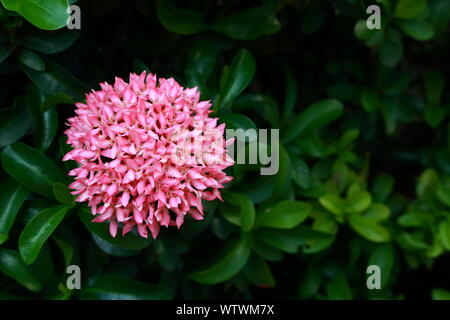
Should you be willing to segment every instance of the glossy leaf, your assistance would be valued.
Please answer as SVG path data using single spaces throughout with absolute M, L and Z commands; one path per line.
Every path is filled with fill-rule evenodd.
M 265 35 L 269 35 L 278 32 L 281 28 L 281 24 L 273 13 L 269 12 L 265 7 L 255 7 L 241 11 L 226 17 L 218 21 L 212 25 L 212 29 L 233 38 L 243 40 L 252 40 Z
M 1 159 L 4 170 L 22 184 L 23 186 L 32 191 L 51 198 L 54 197 L 53 192 L 53 183 L 60 182 L 64 182 L 66 178 L 59 168 L 49 159 L 40 152 L 22 143 L 16 143 L 6 147 L 1 154 Z
M 82 99 L 84 91 L 87 91 L 85 85 L 67 70 L 60 66 L 50 59 L 45 59 L 46 67 L 46 71 L 37 71 L 21 65 L 21 68 L 39 89 L 49 95 L 54 95 L 62 93 L 65 94 L 74 99 Z
M 19 52 L 18 59 L 21 63 L 28 67 L 37 71 L 44 71 L 45 69 L 45 63 L 40 56 L 33 52 L 29 50 L 24 49 Z
M 395 14 L 394 12 L 395 17 L 401 18 L 404 19 L 409 19 L 414 18 L 420 15 L 426 8 L 426 0 L 399 0 L 395 9 Z
M 226 77 L 224 81 L 223 87 L 220 92 L 220 96 L 219 100 L 216 104 L 215 108 L 217 109 L 225 107 L 233 101 L 249 84 L 252 79 L 255 72 L 256 67 L 256 63 L 252 55 L 249 51 L 245 49 L 241 49 L 234 57 L 231 64 Z
M 0 148 L 4 147 L 17 141 L 25 135 L 30 127 L 31 122 L 31 118 L 27 108 L 26 100 L 25 96 L 18 96 L 16 99 L 15 106 L 11 108 L 0 109 Z
M 251 249 L 251 239 L 249 234 L 243 233 L 238 241 L 235 241 L 223 254 L 221 259 L 220 259 L 210 267 L 201 271 L 196 272 L 190 275 L 190 278 L 195 281 L 205 284 L 216 284 L 228 280 L 239 272 L 245 265 L 249 257 Z
M 153 285 L 114 274 L 105 274 L 99 278 L 90 286 L 82 290 L 80 297 L 83 300 L 166 300 L 171 298 L 170 291 L 166 287 L 158 285 Z
M 193 10 L 183 9 L 179 8 L 172 3 L 168 0 L 158 0 L 157 2 L 156 11 L 159 19 L 162 25 L 168 30 L 175 33 L 180 34 L 187 35 L 196 33 L 206 28 L 207 26 L 205 23 L 201 14 Z
M 339 101 L 333 99 L 323 100 L 312 105 L 298 115 L 286 129 L 282 133 L 283 142 L 289 142 L 296 138 L 307 135 L 308 134 L 331 122 L 340 116 L 343 110 L 343 105 Z
M 254 284 L 261 287 L 274 287 L 276 283 L 274 278 L 267 263 L 262 258 L 255 254 L 252 254 L 248 260 L 243 270 L 245 276 Z
M 42 211 L 31 219 L 25 227 L 19 238 L 19 251 L 25 263 L 30 264 L 34 262 L 38 256 L 40 251 L 46 240 L 50 237 L 52 233 L 58 226 L 71 206 L 65 205 L 60 205 L 55 207 L 46 209 Z
M 8 234 L 15 220 L 16 216 L 22 205 L 29 193 L 28 191 L 12 178 L 8 178 L 0 181 L 0 234 Z
M 81 33 L 74 30 L 61 30 L 50 32 L 36 30 L 29 33 L 19 40 L 21 46 L 31 49 L 35 51 L 47 54 L 53 54 L 58 53 L 65 50 L 71 46 L 79 37 Z
M 0 249 L 0 272 L 13 279 L 18 282 L 30 291 L 37 292 L 41 291 L 43 287 L 42 283 L 40 282 L 32 272 L 29 266 L 25 265 L 21 257 L 18 252 L 12 250 L 6 249 Z
M 259 227 L 267 227 L 284 229 L 288 229 L 292 228 L 296 226 L 305 220 L 308 216 L 312 208 L 310 204 L 304 202 L 296 201 L 285 200 L 277 203 L 273 207 L 262 213 L 258 215 L 256 220 L 255 225 Z
M 90 209 L 85 208 L 79 211 L 79 215 L 82 221 L 88 230 L 103 239 L 121 248 L 129 250 L 141 250 L 147 247 L 151 244 L 152 240 L 147 238 L 143 238 L 137 235 L 132 232 L 127 233 L 125 236 L 122 236 L 119 231 L 115 238 L 112 237 L 109 232 L 109 227 L 108 223 L 104 223 L 92 222 L 94 216 L 90 213 Z
M 384 227 L 377 223 L 369 219 L 355 214 L 350 216 L 349 219 L 350 226 L 359 234 L 365 238 L 371 241 L 376 242 L 384 242 L 390 240 L 390 236 L 388 231 Z
M 46 30 L 55 30 L 66 26 L 69 15 L 68 11 L 69 5 L 67 0 L 54 0 L 50 1 L 46 0 L 1 0 L 4 7 L 18 13 L 38 28 Z

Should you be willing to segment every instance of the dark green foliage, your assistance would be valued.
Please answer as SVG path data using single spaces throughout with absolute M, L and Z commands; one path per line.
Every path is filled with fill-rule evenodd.
M 365 1 L 346 0 L 178 1 L 134 1 L 0 0 L 0 230 L 0 298 L 67 299 L 271 298 L 282 299 L 450 299 L 449 257 L 450 245 L 450 139 L 448 79 L 450 0 L 397 0 Z M 93 223 L 87 204 L 75 202 L 67 187 L 70 181 L 66 174 L 74 165 L 60 161 L 68 150 L 64 133 L 66 119 L 73 114 L 73 102 L 82 101 L 89 88 L 98 89 L 98 83 L 145 70 L 163 77 L 173 77 L 184 86 L 199 86 L 202 98 L 213 102 L 214 114 L 231 129 L 280 129 L 279 170 L 275 175 L 261 176 L 259 164 L 237 164 L 228 171 L 235 178 L 222 193 L 224 201 L 205 203 L 206 218 L 202 221 L 187 220 L 180 230 L 163 228 L 157 240 L 143 239 L 135 232 L 112 238 L 105 223 Z M 81 30 L 69 30 L 65 27 L 69 4 L 75 3 L 81 8 Z M 79 265 L 82 272 L 81 290 L 68 290 L 66 266 Z M 381 30 L 368 30 L 366 7 L 377 3 L 381 10 Z M 368 290 L 366 269 L 370 264 L 381 267 L 381 290 Z M 245 153 L 249 153 L 254 137 L 247 137 Z

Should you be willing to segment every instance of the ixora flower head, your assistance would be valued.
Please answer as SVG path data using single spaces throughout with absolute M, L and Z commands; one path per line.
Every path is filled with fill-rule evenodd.
M 93 222 L 109 221 L 110 234 L 115 237 L 120 223 L 124 235 L 136 226 L 141 237 L 147 237 L 149 229 L 154 239 L 158 234 L 161 226 L 182 226 L 186 215 L 198 220 L 203 219 L 202 199 L 210 201 L 221 197 L 219 189 L 232 178 L 222 171 L 234 163 L 224 150 L 234 141 L 224 139 L 224 124 L 217 125 L 217 118 L 209 118 L 211 105 L 209 101 L 199 101 L 200 95 L 196 88 L 183 89 L 173 78 L 165 79 L 144 72 L 139 75 L 131 74 L 128 83 L 117 77 L 114 84 L 100 83 L 101 90 L 86 94 L 86 103 L 76 103 L 76 116 L 68 119 L 69 128 L 65 132 L 73 149 L 64 156 L 63 160 L 74 160 L 80 165 L 68 173 L 76 179 L 69 185 L 78 202 L 87 201 L 95 218 Z

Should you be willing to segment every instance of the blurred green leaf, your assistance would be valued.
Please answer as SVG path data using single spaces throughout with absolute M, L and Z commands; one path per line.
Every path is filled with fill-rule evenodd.
M 399 0 L 395 9 L 394 16 L 403 19 L 410 19 L 414 18 L 418 16 L 425 10 L 427 5 L 426 0 Z
M 162 25 L 168 30 L 175 33 L 185 35 L 194 34 L 198 32 L 207 28 L 207 26 L 205 23 L 201 14 L 193 10 L 181 9 L 176 6 L 168 0 L 157 0 L 156 10 L 158 18 Z
M 243 270 L 245 276 L 255 285 L 263 287 L 274 287 L 276 283 L 274 278 L 267 263 L 262 258 L 255 254 L 251 254 L 251 255 L 246 264 Z
M 431 39 L 434 35 L 434 31 L 431 25 L 426 22 L 422 20 L 405 20 L 399 22 L 400 29 L 406 34 L 416 40 L 425 41 Z
M 326 288 L 327 298 L 330 300 L 351 300 L 352 298 L 352 293 L 346 278 L 344 275 L 340 275 L 336 277 L 335 277 L 327 284 L 325 290 Z
M 227 192 L 223 194 L 223 198 L 226 203 L 229 203 L 240 209 L 239 218 L 239 224 L 243 231 L 246 232 L 250 231 L 253 227 L 255 219 L 255 209 L 253 204 L 251 200 L 247 196 L 240 194 Z
M 243 40 L 252 40 L 265 35 L 269 35 L 278 32 L 281 28 L 281 24 L 273 13 L 269 12 L 263 7 L 254 7 L 236 13 L 226 17 L 216 22 L 212 25 L 212 29 L 233 38 Z
M 428 100 L 430 104 L 435 105 L 440 104 L 441 100 L 444 89 L 445 83 L 445 78 L 441 71 L 431 70 L 425 74 L 424 82 L 426 94 Z
M 390 237 L 389 233 L 386 228 L 375 222 L 370 219 L 354 214 L 349 217 L 349 222 L 351 227 L 359 234 L 365 238 L 371 241 L 376 242 L 382 242 L 389 241 Z
M 438 231 L 439 237 L 444 247 L 448 250 L 450 250 L 450 218 L 440 223 Z

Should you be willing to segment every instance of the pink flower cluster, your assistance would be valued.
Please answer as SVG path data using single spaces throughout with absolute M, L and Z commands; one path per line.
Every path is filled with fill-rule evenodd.
M 199 101 L 200 95 L 197 88 L 184 89 L 173 78 L 157 80 L 156 75 L 143 73 L 139 75 L 130 73 L 129 83 L 117 77 L 114 84 L 100 83 L 101 90 L 86 94 L 86 103 L 76 103 L 76 116 L 68 119 L 69 128 L 65 132 L 73 149 L 64 156 L 63 160 L 74 160 L 80 165 L 68 173 L 76 179 L 69 187 L 79 203 L 87 201 L 95 218 L 93 222 L 109 221 L 109 229 L 112 236 L 116 236 L 118 226 L 122 224 L 122 235 L 136 227 L 141 237 L 147 237 L 149 229 L 154 239 L 158 234 L 161 226 L 182 226 L 186 214 L 197 220 L 203 219 L 202 199 L 210 201 L 221 197 L 219 190 L 226 183 L 233 179 L 222 171 L 234 163 L 226 154 L 225 148 L 234 141 L 224 139 L 224 124 L 217 125 L 217 118 L 209 118 L 211 105 L 209 101 Z

